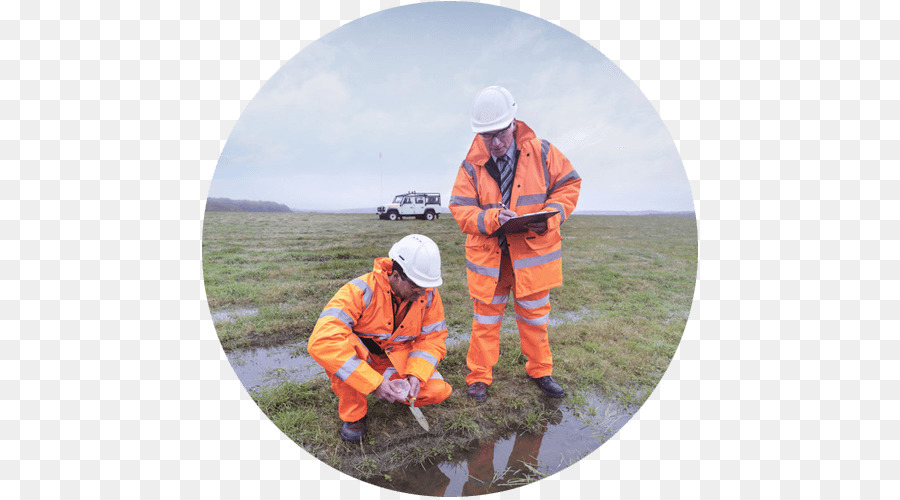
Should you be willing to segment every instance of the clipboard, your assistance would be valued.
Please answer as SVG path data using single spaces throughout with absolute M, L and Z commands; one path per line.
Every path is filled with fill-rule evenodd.
M 527 231 L 526 225 L 532 222 L 546 221 L 553 216 L 559 214 L 559 210 L 554 210 L 552 211 L 545 211 L 532 213 L 519 216 L 508 219 L 498 230 L 494 232 L 491 236 L 497 236 L 503 234 L 507 234 L 523 232 Z

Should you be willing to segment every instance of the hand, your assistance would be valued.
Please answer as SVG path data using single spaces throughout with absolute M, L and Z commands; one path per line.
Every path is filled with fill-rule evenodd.
M 545 233 L 548 229 L 547 221 L 546 220 L 540 221 L 528 223 L 525 227 L 529 230 L 537 233 L 541 234 Z
M 421 382 L 418 378 L 412 375 L 408 375 L 407 379 L 410 383 L 409 398 L 415 398 L 419 395 L 420 387 Z
M 395 385 L 391 384 L 389 380 L 385 378 L 376 390 L 376 396 L 389 402 L 396 402 L 403 401 L 405 397 L 404 391 L 398 389 Z
M 515 213 L 507 209 L 502 209 L 499 214 L 498 217 L 499 224 L 502 225 L 508 220 L 513 217 L 517 217 L 516 213 Z

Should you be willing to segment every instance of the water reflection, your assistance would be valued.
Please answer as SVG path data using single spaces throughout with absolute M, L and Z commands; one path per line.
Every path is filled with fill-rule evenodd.
M 375 481 L 377 485 L 410 493 L 434 496 L 467 496 L 482 495 L 501 491 L 519 486 L 543 477 L 545 473 L 539 472 L 542 465 L 539 461 L 539 457 L 546 430 L 546 423 L 540 433 L 517 433 L 494 442 L 483 443 L 465 455 L 462 461 L 453 462 L 447 461 L 393 474 L 390 482 Z
M 436 496 L 472 496 L 500 492 L 532 482 L 560 471 L 592 452 L 613 435 L 631 418 L 636 408 L 619 407 L 595 398 L 589 402 L 596 412 L 590 416 L 576 416 L 577 411 L 562 404 L 549 420 L 541 422 L 539 432 L 514 432 L 495 441 L 480 443 L 466 453 L 456 453 L 453 459 L 391 472 L 389 481 L 382 478 L 372 479 L 372 484 L 412 494 Z
M 529 478 L 534 479 L 539 466 L 538 458 L 547 423 L 544 422 L 540 433 L 518 433 L 514 435 L 512 448 L 507 456 L 505 467 L 501 468 L 495 465 L 495 451 L 498 447 L 502 450 L 498 457 L 503 457 L 506 442 L 488 443 L 480 447 L 468 460 L 468 479 L 462 488 L 462 496 L 481 495 L 498 491 L 497 486 L 513 486 L 519 483 L 528 482 Z

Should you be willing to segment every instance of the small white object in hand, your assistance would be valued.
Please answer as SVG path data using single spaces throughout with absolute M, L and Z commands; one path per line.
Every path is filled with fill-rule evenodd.
M 390 380 L 389 383 L 391 387 L 397 395 L 399 399 L 403 400 L 407 399 L 411 388 L 409 381 L 404 378 L 400 378 L 398 379 Z

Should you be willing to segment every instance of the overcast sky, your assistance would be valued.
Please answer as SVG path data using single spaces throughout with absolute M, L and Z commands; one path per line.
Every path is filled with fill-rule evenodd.
M 229 137 L 211 183 L 209 196 L 280 202 L 298 210 L 335 210 L 375 207 L 408 190 L 441 192 L 445 207 L 459 166 L 471 143 L 470 113 L 476 92 L 489 85 L 501 85 L 509 89 L 518 103 L 518 117 L 565 154 L 584 180 L 577 210 L 642 210 L 693 211 L 693 203 L 685 171 L 667 128 L 636 85 L 600 52 L 576 36 L 544 20 L 513 10 L 490 5 L 456 2 L 441 2 L 404 6 L 375 13 L 342 26 L 306 47 L 271 78 L 246 108 Z

